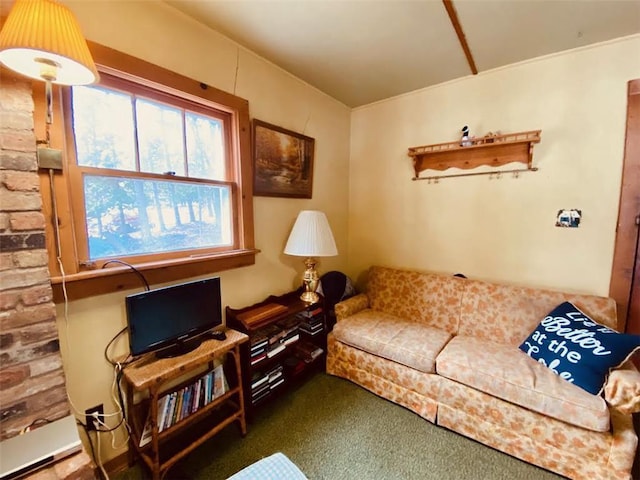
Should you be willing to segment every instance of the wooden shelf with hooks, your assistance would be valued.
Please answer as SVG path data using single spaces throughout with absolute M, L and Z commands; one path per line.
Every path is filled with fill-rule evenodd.
M 470 140 L 472 144 L 468 146 L 461 146 L 459 141 L 408 148 L 408 155 L 412 158 L 415 174 L 414 180 L 423 179 L 418 175 L 426 169 L 443 171 L 453 167 L 465 170 L 471 169 L 484 165 L 492 167 L 497 167 L 516 162 L 525 164 L 527 166 L 519 171 L 534 171 L 538 169 L 532 166 L 533 154 L 533 145 L 540 142 L 541 130 L 536 130 L 509 134 L 491 135 Z M 492 174 L 496 171 L 478 173 L 476 174 Z M 472 174 L 459 174 L 454 176 L 463 176 Z

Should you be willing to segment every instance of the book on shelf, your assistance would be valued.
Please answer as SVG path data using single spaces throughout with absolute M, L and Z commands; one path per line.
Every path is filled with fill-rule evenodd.
M 163 429 L 169 428 L 173 424 L 172 421 L 177 399 L 177 392 L 172 392 L 170 395 L 170 399 L 167 406 L 167 413 L 166 411 L 165 421 L 163 425 Z
M 303 317 L 309 318 L 320 315 L 323 311 L 322 307 L 317 307 L 312 309 L 308 309 L 298 313 L 297 315 Z
M 279 365 L 274 368 L 265 374 L 268 376 L 268 383 L 272 384 L 282 377 L 283 377 L 283 370 L 284 370 L 282 365 Z
M 265 345 L 255 350 L 251 350 L 250 354 L 250 358 L 254 358 L 258 357 L 267 351 L 268 347 L 268 345 Z
M 281 376 L 278 380 L 272 383 L 269 383 L 269 388 L 271 391 L 284 384 L 285 380 L 284 377 Z
M 318 328 L 312 329 L 300 328 L 300 331 L 306 334 L 311 336 L 315 336 L 323 332 L 324 330 L 323 326 L 322 325 Z
M 158 401 L 158 416 L 157 423 L 159 431 L 162 431 L 164 426 L 169 400 L 170 402 L 170 394 L 164 394 Z
M 282 341 L 282 345 L 288 346 L 296 342 L 300 339 L 300 336 L 296 329 L 295 334 L 284 338 Z
M 268 339 L 269 346 L 280 342 L 281 339 L 285 336 L 285 332 L 276 324 L 272 324 L 262 328 L 261 331 Z
M 264 337 L 257 341 L 252 341 L 250 348 L 251 353 L 266 348 L 269 344 L 268 338 Z
M 291 316 L 277 322 L 277 326 L 282 330 L 285 338 L 296 333 L 300 320 L 300 319 L 295 316 Z
M 295 351 L 296 355 L 307 363 L 312 361 L 319 357 L 324 351 L 322 348 L 317 346 L 310 342 L 306 341 L 301 341 L 296 344 Z
M 270 395 L 271 391 L 268 384 L 267 383 L 267 388 L 258 395 L 255 395 L 257 396 L 251 398 L 252 405 L 255 405 Z
M 223 395 L 228 391 L 228 385 L 224 373 L 223 366 L 219 364 L 214 370 L 214 378 L 213 399 L 217 398 Z
M 324 322 L 322 318 L 319 319 L 314 321 L 308 321 L 310 322 L 305 321 L 301 322 L 299 326 L 300 329 L 308 329 L 313 330 L 324 327 Z
M 270 385 L 268 382 L 264 384 L 255 389 L 252 389 L 251 394 L 251 398 L 257 398 L 261 396 L 262 396 L 263 392 L 271 390 L 270 389 Z
M 279 343 L 271 347 L 267 353 L 267 358 L 271 358 L 275 356 L 284 350 L 285 350 L 286 346 L 281 343 Z
M 150 442 L 152 438 L 152 427 L 150 419 L 147 419 L 147 421 L 144 428 L 139 442 L 139 446 L 142 447 Z
M 263 360 L 267 358 L 267 351 L 264 351 L 264 352 L 257 356 L 251 358 L 250 363 L 252 366 L 255 365 Z
M 252 380 L 251 387 L 252 391 L 253 390 L 263 385 L 268 382 L 269 378 L 269 376 L 265 374 L 264 375 L 258 374 L 257 376 L 256 374 Z

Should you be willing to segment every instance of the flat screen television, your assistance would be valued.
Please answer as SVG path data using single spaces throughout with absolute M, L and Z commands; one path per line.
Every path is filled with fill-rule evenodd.
M 151 351 L 161 357 L 181 355 L 196 348 L 201 342 L 204 334 L 222 325 L 221 293 L 219 276 L 206 279 L 179 284 L 129 295 L 125 298 L 130 352 L 134 357 Z

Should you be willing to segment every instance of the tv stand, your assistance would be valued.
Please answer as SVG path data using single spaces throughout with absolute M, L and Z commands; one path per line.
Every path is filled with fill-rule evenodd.
M 247 434 L 242 376 L 240 346 L 248 341 L 248 336 L 232 329 L 226 329 L 226 339 L 222 341 L 203 338 L 200 345 L 192 351 L 176 357 L 158 358 L 153 353 L 142 357 L 123 369 L 123 379 L 125 383 L 127 421 L 131 431 L 129 447 L 130 463 L 135 452 L 151 471 L 153 480 L 160 480 L 175 463 L 230 424 L 238 421 L 242 436 Z M 170 409 L 172 396 L 175 404 L 183 405 L 181 409 Z M 225 380 L 229 388 L 224 388 Z

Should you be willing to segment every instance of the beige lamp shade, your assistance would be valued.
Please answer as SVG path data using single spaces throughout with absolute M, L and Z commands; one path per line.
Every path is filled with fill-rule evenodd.
M 333 235 L 327 219 L 323 212 L 310 210 L 300 211 L 289 237 L 285 248 L 284 253 L 289 255 L 310 257 L 333 256 L 338 254 Z
M 95 82 L 99 76 L 85 39 L 73 14 L 68 8 L 52 0 L 16 0 L 0 33 L 0 63 L 15 71 L 32 78 L 64 85 L 83 85 Z

